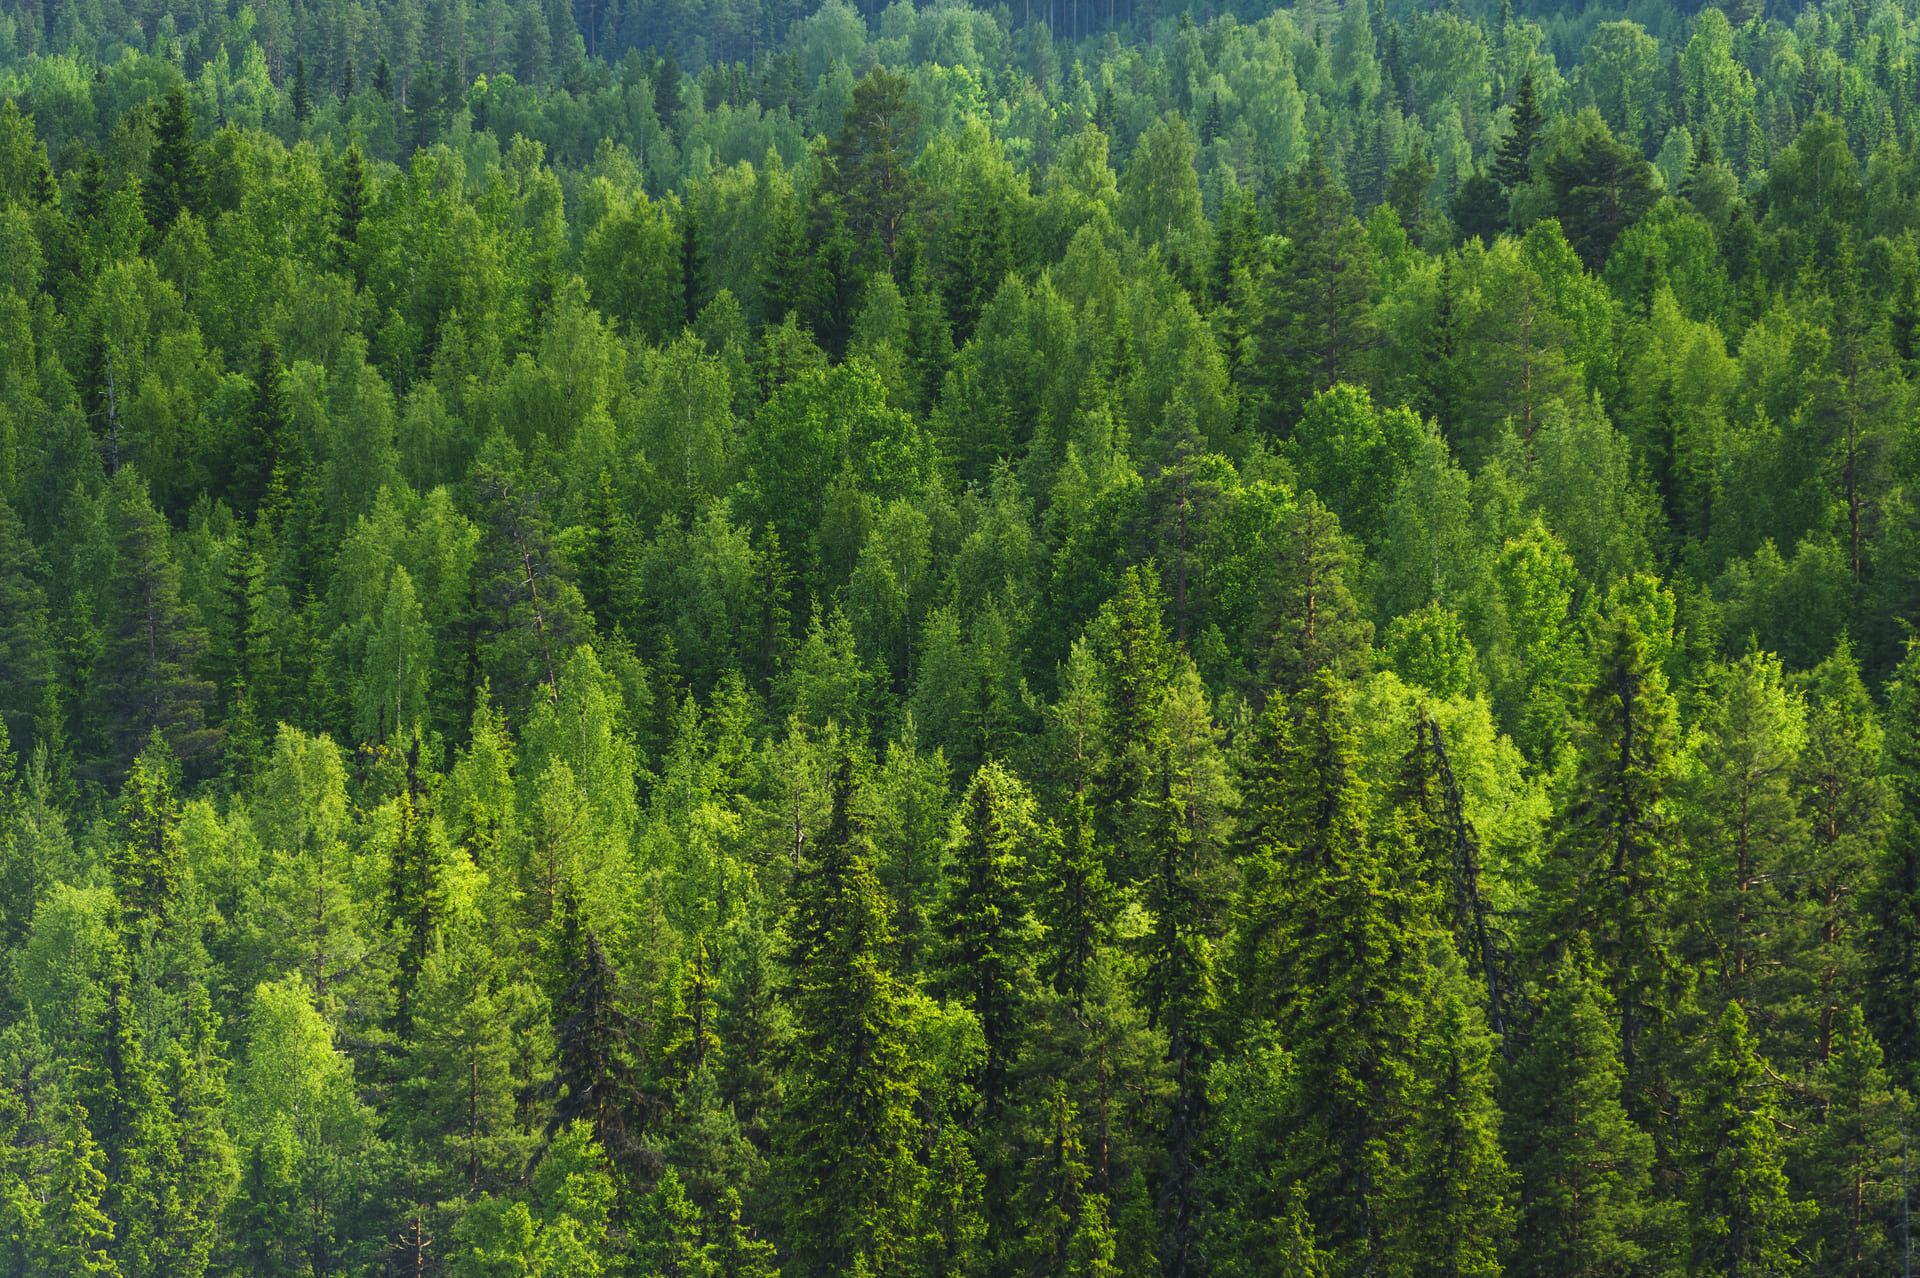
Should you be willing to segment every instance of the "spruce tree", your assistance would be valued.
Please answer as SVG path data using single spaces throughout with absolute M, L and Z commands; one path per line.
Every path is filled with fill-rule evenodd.
M 1502 140 L 1498 156 L 1493 164 L 1493 174 L 1503 187 L 1514 190 L 1532 181 L 1532 159 L 1545 121 L 1538 104 L 1533 76 L 1530 70 L 1522 77 L 1512 109 L 1507 136 Z
M 108 1251 L 116 1227 L 100 1208 L 107 1186 L 104 1156 L 88 1130 L 86 1112 L 78 1106 L 68 1106 L 66 1126 L 39 1188 L 43 1203 L 40 1210 L 41 1231 L 31 1248 L 38 1272 L 73 1276 L 98 1274 L 102 1278 L 118 1278 L 121 1271 Z
M 1303 404 L 1314 395 L 1356 375 L 1376 336 L 1370 305 L 1374 274 L 1371 248 L 1360 224 L 1353 215 L 1351 198 L 1328 168 L 1320 139 L 1314 137 L 1309 155 L 1294 176 L 1286 232 L 1294 247 L 1259 328 L 1263 357 L 1276 371 L 1265 394 L 1260 423 L 1266 431 L 1278 434 L 1291 426 Z
M 1778 660 L 1752 652 L 1732 664 L 1708 672 L 1697 778 L 1688 797 L 1690 846 L 1720 871 L 1708 889 L 1711 951 L 1719 956 L 1719 985 L 1723 994 L 1777 1022 L 1784 1000 L 1783 971 L 1792 959 L 1783 946 L 1799 938 L 1792 916 L 1804 909 L 1795 878 L 1805 859 L 1806 824 L 1792 789 L 1805 722 L 1799 699 L 1790 695 Z
M 1653 1142 L 1629 1117 L 1621 1101 L 1624 1080 L 1613 1001 L 1589 954 L 1578 944 L 1562 954 L 1527 1047 L 1508 1074 L 1504 1091 L 1504 1138 L 1518 1178 L 1517 1226 L 1510 1271 L 1517 1278 L 1589 1278 L 1639 1272 L 1655 1257 L 1658 1218 L 1651 1209 Z
M 660 1278 L 716 1278 L 717 1266 L 702 1245 L 699 1211 L 688 1198 L 676 1172 L 669 1166 L 640 1203 L 631 1224 L 633 1252 L 641 1273 Z
M 356 279 L 363 281 L 364 273 L 358 270 L 356 257 L 360 229 L 365 219 L 373 198 L 368 171 L 361 150 L 356 142 L 351 144 L 342 159 L 338 184 L 335 194 L 335 228 L 337 263 L 341 268 L 355 271 Z
M 993 1254 L 985 1211 L 985 1182 L 974 1160 L 969 1135 L 954 1122 L 944 1123 L 927 1158 L 927 1168 L 913 1226 L 914 1236 L 907 1271 L 917 1278 L 972 1278 L 986 1271 Z
M 1039 975 L 1076 1009 L 1084 1006 L 1093 964 L 1101 947 L 1110 943 L 1124 893 L 1107 876 L 1111 850 L 1097 843 L 1093 817 L 1084 795 L 1078 793 L 1069 800 L 1065 832 L 1050 823 L 1041 840 L 1050 852 L 1040 882 L 1037 913 L 1045 927 L 1038 966 Z
M 124 933 L 131 939 L 139 938 L 147 925 L 164 925 L 170 905 L 183 883 L 185 868 L 179 833 L 180 813 L 174 794 L 174 758 L 156 731 L 128 774 L 120 796 L 116 834 L 108 855 Z
M 685 960 L 678 978 L 677 999 L 672 1015 L 662 1018 L 663 1044 L 657 1062 L 663 1076 L 678 1084 L 705 1070 L 719 1055 L 718 1018 L 714 977 L 705 937 L 695 939 L 692 955 Z
M 87 714 L 104 729 L 105 737 L 88 771 L 102 779 L 118 779 L 131 765 L 135 754 L 157 730 L 185 766 L 193 764 L 216 744 L 217 735 L 204 726 L 203 709 L 213 690 L 194 673 L 205 644 L 204 632 L 181 599 L 180 573 L 173 557 L 170 528 L 149 501 L 146 485 L 134 468 L 128 466 L 115 476 L 109 498 L 109 520 L 116 553 L 107 591 L 104 644 L 88 694 Z
M 1322 670 L 1347 679 L 1362 672 L 1373 627 L 1362 614 L 1347 582 L 1349 555 L 1339 518 L 1309 491 L 1285 515 L 1275 543 L 1275 554 L 1256 634 L 1249 636 L 1249 647 L 1262 655 L 1261 682 L 1264 689 L 1292 696 L 1311 688 Z
M 791 1185 L 787 1213 L 793 1270 L 804 1278 L 890 1268 L 905 1243 L 919 1175 L 911 1148 L 916 1091 L 909 1068 L 901 990 L 889 965 L 888 904 L 874 874 L 870 826 L 854 761 L 846 756 L 836 772 L 829 820 L 794 888 L 786 931 L 794 1043 L 780 1144 L 781 1160 Z
M 1740 1278 L 1745 1275 L 1786 1272 L 1796 1266 L 1796 1247 L 1810 1214 L 1809 1204 L 1792 1201 L 1785 1167 L 1777 1084 L 1759 1056 L 1744 1013 L 1737 1003 L 1728 1002 L 1715 1028 L 1710 1055 L 1686 1107 L 1688 1167 L 1686 1202 L 1690 1223 L 1690 1267 L 1696 1272 Z
M 398 821 L 394 844 L 388 859 L 387 918 L 395 949 L 393 1027 L 402 1042 L 412 1041 L 416 998 L 423 969 L 435 945 L 446 908 L 441 852 L 431 816 L 410 793 L 402 793 L 395 801 Z
M 729 1188 L 721 1200 L 716 1227 L 719 1239 L 711 1246 L 718 1278 L 779 1278 L 776 1249 L 773 1243 L 755 1236 L 754 1231 L 743 1223 L 741 1201 L 737 1189 Z
M 204 181 L 194 133 L 196 125 L 184 86 L 174 86 L 161 101 L 154 121 L 152 150 L 149 155 L 150 180 L 141 188 L 149 221 L 158 237 L 171 229 L 182 213 L 204 214 Z
M 1045 1108 L 1044 1145 L 1034 1159 L 1021 1210 L 1024 1233 L 1020 1249 L 1024 1273 L 1067 1274 L 1090 1264 L 1097 1266 L 1100 1248 L 1088 1233 L 1105 1229 L 1106 1200 L 1089 1190 L 1089 1176 L 1076 1108 L 1069 1098 L 1064 1084 L 1056 1084 Z M 1106 1240 L 1106 1265 L 1111 1267 L 1111 1238 Z
M 1826 1060 L 1820 1076 L 1820 1123 L 1801 1137 L 1798 1164 L 1818 1213 L 1811 1222 L 1808 1241 L 1823 1257 L 1822 1272 L 1841 1278 L 1858 1278 L 1895 1272 L 1901 1264 L 1898 1240 L 1904 1211 L 1905 1136 L 1909 1107 L 1903 1094 L 1895 1090 L 1883 1066 L 1883 1056 L 1857 1008 L 1849 1007 L 1835 1028 L 1831 1056 Z
M 644 1049 L 643 1027 L 625 1008 L 619 975 L 595 933 L 587 932 L 579 977 L 569 986 L 557 1010 L 566 1014 L 556 1025 L 557 1068 L 548 1090 L 556 1099 L 545 1133 L 548 1143 L 578 1120 L 587 1123 L 595 1141 L 618 1168 L 640 1152 L 640 1129 L 651 1106 L 641 1089 L 641 1059 Z
M 33 739 L 31 714 L 52 671 L 46 595 L 39 581 L 43 558 L 10 506 L 0 497 L 0 721 L 5 723 L 11 738 L 25 751 Z
M 253 393 L 240 438 L 234 441 L 231 496 L 238 510 L 270 519 L 276 531 L 283 531 L 287 493 L 275 490 L 276 475 L 285 483 L 285 466 L 292 443 L 292 426 L 286 396 L 286 375 L 277 344 L 269 337 L 258 346 L 253 373 Z
M 1891 824 L 1879 854 L 1867 900 L 1865 1013 L 1875 1038 L 1886 1054 L 1891 1074 L 1910 1090 L 1920 1082 L 1920 1004 L 1912 995 L 1920 985 L 1920 641 L 1910 641 L 1889 690 L 1885 747 L 1890 793 Z
M 1683 978 L 1679 956 L 1674 953 L 1669 914 L 1676 870 L 1676 837 L 1669 798 L 1675 774 L 1673 701 L 1661 669 L 1650 660 L 1646 640 L 1631 617 L 1616 620 L 1600 643 L 1598 679 L 1587 690 L 1572 790 L 1546 871 L 1554 934 L 1562 938 L 1584 931 L 1591 936 L 1619 1017 L 1622 1058 L 1638 1105 L 1647 1039 L 1665 1025 Z
M 1026 936 L 1029 929 L 1025 902 L 1028 864 L 1025 854 L 1032 822 L 1031 801 L 1018 780 L 998 763 L 988 763 L 975 774 L 956 815 L 945 867 L 946 884 L 939 925 L 945 960 L 944 985 L 979 1018 L 986 1041 L 986 1055 L 978 1087 L 990 1112 L 997 1109 L 1021 1039 L 1022 1007 L 1029 996 L 1030 966 Z
M 1830 1053 L 1835 1017 L 1859 999 L 1862 979 L 1861 937 L 1866 918 L 1864 898 L 1870 886 L 1875 854 L 1887 831 L 1890 791 L 1882 764 L 1884 738 L 1878 713 L 1849 645 L 1844 642 L 1807 677 L 1808 706 L 1806 740 L 1795 782 L 1809 832 L 1810 852 L 1805 876 L 1809 906 L 1799 918 L 1800 934 L 1793 939 L 1815 988 L 1812 995 L 1816 1054 L 1823 1060 Z
M 304 56 L 296 56 L 289 94 L 289 103 L 295 125 L 304 124 L 312 115 L 313 103 Z
M 1404 1157 L 1388 1195 L 1386 1251 L 1396 1271 L 1457 1278 L 1498 1274 L 1513 1222 L 1508 1200 L 1511 1177 L 1500 1143 L 1501 1114 L 1494 1095 L 1493 1061 L 1496 1048 L 1472 985 L 1456 969 L 1442 973 L 1440 1001 L 1428 1026 L 1415 1067 L 1418 1079 Z

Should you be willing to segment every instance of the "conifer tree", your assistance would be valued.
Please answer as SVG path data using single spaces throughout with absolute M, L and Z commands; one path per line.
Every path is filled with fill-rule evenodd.
M 339 182 L 335 195 L 335 234 L 337 242 L 337 261 L 341 267 L 354 271 L 356 280 L 364 280 L 364 272 L 358 269 L 357 257 L 359 236 L 373 198 L 364 157 L 356 141 L 350 144 L 341 162 Z
M 1544 118 L 1538 105 L 1533 75 L 1530 71 L 1523 75 L 1513 105 L 1507 136 L 1502 140 L 1498 156 L 1494 163 L 1493 174 L 1504 187 L 1514 190 L 1532 181 L 1532 160 L 1544 123 Z
M 1347 678 L 1361 672 L 1373 626 L 1363 617 L 1347 582 L 1348 549 L 1338 517 L 1309 492 L 1288 512 L 1275 543 L 1275 559 L 1256 634 L 1249 637 L 1249 647 L 1262 654 L 1261 681 L 1263 688 L 1291 695 L 1310 689 L 1322 670 Z
M 1718 955 L 1720 988 L 1725 995 L 1776 1018 L 1782 1001 L 1783 942 L 1796 939 L 1796 871 L 1804 862 L 1805 823 L 1791 788 L 1805 727 L 1803 705 L 1788 692 L 1778 660 L 1751 653 L 1731 665 L 1710 671 L 1697 778 L 1690 800 L 1690 846 L 1720 871 L 1709 889 L 1712 951 Z
M 84 1110 L 77 1106 L 68 1106 L 66 1126 L 44 1178 L 40 1218 L 42 1231 L 33 1248 L 35 1263 L 41 1273 L 67 1275 L 98 1275 L 102 1278 L 117 1278 L 121 1272 L 108 1250 L 115 1233 L 114 1223 L 100 1209 L 107 1184 L 104 1156 L 89 1131 Z
M 1093 817 L 1084 795 L 1078 793 L 1069 799 L 1065 832 L 1050 823 L 1041 839 L 1049 854 L 1041 880 L 1037 912 L 1045 927 L 1038 967 L 1038 974 L 1077 1009 L 1084 1006 L 1092 967 L 1101 947 L 1110 943 L 1123 894 L 1107 875 L 1110 850 L 1097 843 Z
M 1809 832 L 1810 852 L 1806 874 L 1809 907 L 1799 920 L 1801 932 L 1794 940 L 1812 979 L 1817 1054 L 1824 1060 L 1830 1053 L 1835 1016 L 1858 1000 L 1861 980 L 1861 933 L 1866 918 L 1862 900 L 1870 887 L 1874 855 L 1887 830 L 1889 787 L 1882 768 L 1883 736 L 1879 716 L 1849 645 L 1844 642 L 1809 675 L 1806 743 L 1795 782 Z
M 559 694 L 559 672 L 583 627 L 581 599 L 554 547 L 541 500 L 505 473 L 483 462 L 472 471 L 472 481 L 480 507 L 483 532 L 481 562 L 476 585 L 480 638 L 478 658 L 495 695 L 510 713 L 527 713 L 537 702 L 553 700 Z
M 254 365 L 252 398 L 240 438 L 234 442 L 232 498 L 242 513 L 264 513 L 277 533 L 285 534 L 286 503 L 291 495 L 285 490 L 287 455 L 292 446 L 292 427 L 286 397 L 286 376 L 277 345 L 271 338 L 261 341 Z M 276 489 L 277 473 L 282 487 Z
M 1314 138 L 1309 155 L 1294 175 L 1286 231 L 1295 248 L 1259 328 L 1264 358 L 1277 369 L 1262 416 L 1264 429 L 1278 433 L 1291 425 L 1301 406 L 1312 396 L 1354 376 L 1376 336 L 1371 313 L 1373 257 L 1363 229 L 1353 215 L 1351 198 L 1329 170 L 1320 140 Z
M 1909 1107 L 1903 1094 L 1895 1090 L 1882 1066 L 1883 1056 L 1857 1008 L 1849 1007 L 1835 1028 L 1833 1050 L 1821 1073 L 1821 1122 L 1801 1138 L 1799 1159 L 1818 1214 L 1811 1221 L 1808 1240 L 1824 1258 L 1823 1272 L 1846 1278 L 1894 1272 L 1900 1265 L 1898 1240 L 1904 1206 L 1904 1140 Z
M 887 903 L 873 872 L 869 819 L 851 756 L 841 761 L 834 783 L 831 816 L 795 889 L 787 926 L 787 959 L 795 1033 L 781 1144 L 782 1160 L 793 1187 L 787 1211 L 793 1270 L 804 1276 L 886 1270 L 904 1245 L 919 1175 L 910 1147 L 915 1089 L 908 1067 L 900 989 L 888 963 Z
M 699 1211 L 689 1199 L 675 1170 L 669 1166 L 641 1202 L 632 1225 L 634 1253 L 640 1272 L 662 1278 L 715 1278 L 718 1268 L 702 1244 Z
M 664 1075 L 678 1084 L 705 1070 L 718 1055 L 720 1046 L 717 1027 L 718 1015 L 714 979 L 706 939 L 696 938 L 691 956 L 684 961 L 678 981 L 677 1006 L 671 1016 L 663 1018 L 664 1041 L 658 1064 Z
M 296 55 L 289 95 L 289 103 L 295 125 L 303 124 L 311 117 L 313 106 L 312 96 L 304 57 Z
M 120 796 L 116 835 L 108 857 L 126 936 L 137 939 L 148 924 L 163 925 L 172 902 L 182 883 L 185 868 L 179 834 L 180 809 L 174 795 L 173 757 L 156 731 L 128 774 Z
M 43 558 L 10 506 L 0 497 L 0 721 L 5 721 L 11 737 L 24 751 L 31 740 L 30 710 L 40 701 L 41 688 L 51 674 L 46 596 L 39 580 Z
M 1890 794 L 1891 825 L 1879 854 L 1866 904 L 1868 919 L 1865 940 L 1867 978 L 1864 1005 L 1869 1025 L 1887 1057 L 1891 1074 L 1909 1088 L 1920 1081 L 1920 1006 L 1911 995 L 1920 985 L 1920 641 L 1910 641 L 1890 688 L 1885 745 Z
M 1795 1266 L 1795 1246 L 1810 1215 L 1807 1204 L 1793 1201 L 1785 1170 L 1777 1086 L 1757 1052 L 1743 1009 L 1729 1001 L 1716 1027 L 1710 1056 L 1687 1106 L 1689 1170 L 1686 1200 L 1691 1227 L 1690 1265 L 1695 1271 L 1733 1278 L 1757 1273 L 1784 1272 Z
M 577 1121 L 584 1121 L 598 1144 L 617 1167 L 636 1155 L 640 1147 L 640 1127 L 650 1107 L 640 1087 L 644 1028 L 624 1007 L 620 978 L 596 933 L 585 934 L 581 973 L 568 989 L 559 1009 L 566 1015 L 555 1027 L 558 1066 L 548 1091 L 557 1098 L 545 1132 L 548 1141 Z
M 1674 709 L 1663 672 L 1649 658 L 1646 641 L 1631 617 L 1614 621 L 1599 655 L 1598 680 L 1584 694 L 1584 715 L 1574 785 L 1547 871 L 1549 896 L 1556 902 L 1555 932 L 1566 937 L 1585 930 L 1591 937 L 1620 1020 L 1621 1054 L 1633 1091 L 1646 1084 L 1640 1073 L 1646 1039 L 1666 1021 L 1680 978 L 1679 958 L 1673 954 L 1668 913 L 1673 889 L 1676 838 L 1668 799 L 1674 776 Z
M 402 1042 L 412 1040 L 415 1002 L 423 969 L 433 949 L 446 907 L 440 852 L 430 814 L 422 809 L 411 794 L 403 793 L 396 801 L 398 827 L 388 864 L 388 921 L 396 944 L 393 1025 Z
M 985 1272 L 993 1254 L 985 1211 L 985 1181 L 973 1158 L 969 1137 L 956 1123 L 944 1123 L 930 1153 L 914 1222 L 909 1271 L 919 1278 L 953 1275 L 966 1278 Z
M 114 478 L 109 509 L 115 552 L 112 576 L 108 584 L 104 644 L 88 695 L 90 715 L 106 729 L 101 751 L 89 770 L 103 778 L 123 776 L 135 753 L 157 729 L 183 764 L 191 764 L 215 745 L 216 735 L 204 727 L 203 708 L 213 690 L 193 674 L 206 640 L 203 631 L 180 598 L 180 574 L 172 554 L 170 530 L 149 500 L 144 480 L 129 466 Z
M 974 776 L 956 814 L 945 867 L 945 892 L 939 925 L 946 967 L 945 984 L 980 1020 L 987 1048 L 979 1089 L 990 1111 L 998 1107 L 1021 1037 L 1021 1012 L 1030 978 L 1026 900 L 1028 865 L 1025 851 L 1031 833 L 1031 801 L 1018 780 L 998 763 L 987 763 Z
M 1033 1171 L 1024 1196 L 1025 1231 L 1021 1249 L 1024 1272 L 1058 1274 L 1097 1272 L 1103 1263 L 1112 1272 L 1111 1237 L 1105 1238 L 1103 1249 L 1097 1236 L 1106 1229 L 1106 1202 L 1088 1189 L 1089 1174 L 1076 1111 L 1063 1084 L 1056 1084 L 1046 1109 L 1045 1145 L 1032 1163 Z
M 182 213 L 204 214 L 204 183 L 195 135 L 195 122 L 185 88 L 177 85 L 162 98 L 153 126 L 153 145 L 148 160 L 151 178 L 142 188 L 148 219 L 157 236 L 171 229 Z
M 1504 1138 L 1518 1178 L 1517 1226 L 1510 1271 L 1518 1278 L 1588 1278 L 1639 1271 L 1656 1255 L 1658 1216 L 1651 1210 L 1653 1142 L 1629 1117 L 1621 1101 L 1625 1072 L 1619 1057 L 1615 1007 L 1588 953 L 1576 945 L 1562 955 L 1526 1051 L 1515 1064 L 1506 1082 Z
M 1416 1065 L 1417 1082 L 1405 1156 L 1388 1196 L 1386 1251 L 1397 1271 L 1457 1277 L 1498 1274 L 1513 1222 L 1508 1200 L 1511 1176 L 1500 1144 L 1500 1111 L 1494 1095 L 1493 1064 L 1495 1045 L 1470 984 L 1455 968 L 1440 975 L 1441 1001 L 1427 1028 Z
M 776 1247 L 771 1242 L 757 1237 L 743 1222 L 741 1201 L 737 1189 L 728 1188 L 720 1205 L 717 1224 L 718 1239 L 711 1247 L 718 1278 L 779 1278 Z

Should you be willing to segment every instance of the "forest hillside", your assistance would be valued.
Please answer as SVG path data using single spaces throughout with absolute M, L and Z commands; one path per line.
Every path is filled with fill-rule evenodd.
M 800 6 L 792 0 L 0 0 L 0 1275 L 785 1278 L 1844 1278 L 1906 1273 L 1920 1024 L 1920 2 L 1589 4 L 1302 0 L 1296 9 L 1118 0 Z

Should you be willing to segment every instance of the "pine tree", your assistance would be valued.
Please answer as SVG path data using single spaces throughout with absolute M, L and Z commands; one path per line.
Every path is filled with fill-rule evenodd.
M 787 961 L 795 1034 L 781 1145 L 783 1162 L 796 1187 L 787 1207 L 793 1268 L 802 1276 L 886 1271 L 903 1245 L 916 1190 L 917 1168 L 911 1149 L 915 1092 L 908 1066 L 900 989 L 888 965 L 887 901 L 874 875 L 869 822 L 852 758 L 842 759 L 834 783 L 831 815 L 794 890 L 788 924 Z
M 1650 1210 L 1653 1141 L 1632 1122 L 1621 1102 L 1625 1071 L 1620 1061 L 1615 1006 L 1588 954 L 1577 944 L 1562 955 L 1526 1051 L 1515 1064 L 1505 1085 L 1503 1134 L 1518 1177 L 1517 1228 L 1510 1271 L 1517 1278 L 1591 1278 L 1640 1271 L 1657 1236 L 1658 1217 Z
M 1729 1001 L 1717 1025 L 1711 1053 L 1687 1107 L 1689 1166 L 1686 1200 L 1691 1224 L 1691 1266 L 1695 1271 L 1735 1278 L 1750 1274 L 1786 1272 L 1796 1266 L 1795 1246 L 1809 1217 L 1808 1204 L 1793 1202 L 1785 1170 L 1775 1083 L 1757 1053 L 1743 1009 Z
M 957 813 L 946 859 L 946 886 L 939 924 L 946 968 L 945 985 L 979 1018 L 987 1045 L 979 1091 L 990 1112 L 997 1110 L 1021 1038 L 1022 1010 L 1030 977 L 1025 899 L 1028 864 L 1025 853 L 1031 826 L 1031 800 L 1017 779 L 997 763 L 988 763 L 975 774 Z
M 372 82 L 372 87 L 384 101 L 392 101 L 392 73 L 384 53 L 378 60 Z

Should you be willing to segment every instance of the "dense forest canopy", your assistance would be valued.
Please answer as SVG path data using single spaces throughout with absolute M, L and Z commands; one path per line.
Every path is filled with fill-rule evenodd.
M 1920 143 L 1920 5 L 1883 0 L 1615 8 L 1317 1 L 1277 12 L 1136 0 L 800 6 L 788 0 L 277 0 L 168 9 L 138 0 L 0 0 L 0 1263 L 13 1275 L 408 1274 L 757 1278 L 1893 1275 L 1910 1255 L 1908 1126 L 1920 1062 Z

